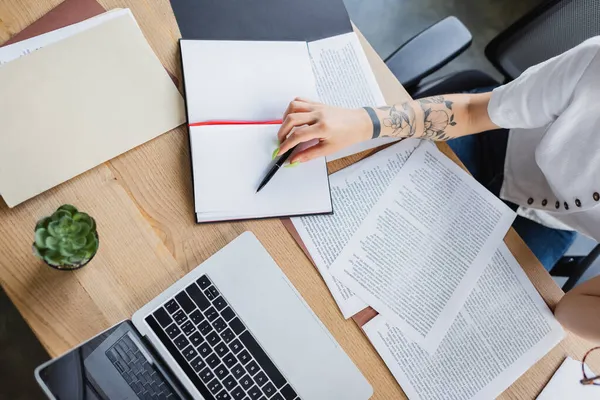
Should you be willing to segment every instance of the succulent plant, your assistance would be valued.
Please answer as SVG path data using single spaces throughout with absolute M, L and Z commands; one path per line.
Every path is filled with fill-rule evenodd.
M 95 220 L 87 214 L 79 211 L 74 206 L 66 204 L 60 207 L 49 217 L 44 218 L 37 222 L 35 229 L 35 240 L 33 244 L 33 251 L 36 256 L 51 266 L 60 269 L 73 269 L 81 267 L 88 263 L 96 253 L 99 243 Z

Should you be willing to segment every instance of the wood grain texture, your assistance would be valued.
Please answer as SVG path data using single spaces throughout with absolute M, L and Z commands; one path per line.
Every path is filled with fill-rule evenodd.
M 340 344 L 358 366 L 374 388 L 374 399 L 403 399 L 404 394 L 355 322 L 344 320 L 318 273 L 279 220 L 268 220 L 202 225 L 194 224 L 188 141 L 186 129 L 180 127 L 13 209 L 0 204 L 0 282 L 43 344 L 54 357 L 125 318 L 244 231 L 249 230 L 255 234 Z M 34 225 L 37 219 L 50 213 L 62 203 L 71 203 L 95 217 L 98 223 L 101 248 L 93 261 L 82 270 L 71 272 L 54 271 L 31 256 Z M 131 9 L 151 46 L 167 69 L 181 80 L 177 41 L 180 35 L 168 0 L 99 0 L 106 9 L 127 7 Z M 502 397 L 512 399 L 534 398 L 567 353 L 578 359 L 590 344 L 570 336 L 518 381 Z M 1 0 L 0 5 L 0 41 L 7 40 L 58 4 L 60 0 Z M 517 235 L 512 232 L 507 236 L 508 245 L 547 302 L 554 306 L 562 294 Z M 361 41 L 388 102 L 400 102 L 410 97 L 361 35 Z M 330 172 L 341 169 L 371 153 L 365 153 L 329 164 Z M 451 156 L 447 147 L 442 144 L 441 149 Z M 600 371 L 600 360 L 592 366 Z

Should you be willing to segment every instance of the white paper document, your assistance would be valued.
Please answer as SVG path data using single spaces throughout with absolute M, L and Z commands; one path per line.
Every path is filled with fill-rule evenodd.
M 272 166 L 272 153 L 278 146 L 277 131 L 281 125 L 210 125 L 190 127 L 190 142 L 194 183 L 195 209 L 198 222 L 205 222 L 267 217 L 330 213 L 332 209 L 325 157 L 319 158 L 292 168 L 282 168 L 260 192 L 256 191 L 263 177 Z M 201 41 L 181 40 L 181 47 L 188 115 L 190 124 L 214 121 L 267 121 L 281 119 L 290 101 L 297 96 L 316 98 L 316 89 L 306 42 Z
M 124 15 L 128 15 L 134 19 L 130 9 L 114 9 L 107 12 L 80 22 L 52 31 L 21 41 L 5 46 L 0 48 L 0 65 L 14 60 L 51 44 L 55 43 L 79 33 L 99 25 L 109 20 L 120 17 Z
M 435 351 L 494 252 L 501 242 L 515 217 L 514 212 L 429 142 L 423 142 L 412 154 L 330 268 L 330 273 L 391 322 L 399 326 L 408 337 L 430 351 Z
M 370 211 L 420 142 L 415 139 L 408 139 L 381 151 L 355 164 L 330 175 L 331 195 L 335 213 L 330 215 L 298 217 L 291 220 L 338 305 L 344 317 L 348 318 L 368 306 L 350 290 L 328 272 L 330 266 L 357 230 Z
M 569 357 L 567 357 L 553 376 L 549 382 L 537 398 L 537 400 L 564 400 L 568 399 L 585 400 L 596 400 L 600 398 L 600 387 L 593 385 L 582 385 L 579 381 L 583 379 L 582 368 L 582 363 Z M 588 377 L 597 376 L 586 364 L 585 367 L 586 373 Z
M 402 330 L 378 315 L 362 328 L 410 400 L 460 400 L 477 399 L 486 400 L 495 398 L 562 340 L 565 333 L 506 246 L 502 244 L 489 263 L 436 352 L 431 354 L 403 334 Z M 559 397 L 563 399 L 580 397 Z
M 352 108 L 367 106 L 377 107 L 386 105 L 385 100 L 357 36 L 354 32 L 344 34 L 307 43 L 309 50 L 317 87 L 319 101 L 324 103 L 341 107 Z M 349 147 L 327 157 L 328 162 L 385 144 L 397 140 L 396 138 L 381 138 L 363 142 Z

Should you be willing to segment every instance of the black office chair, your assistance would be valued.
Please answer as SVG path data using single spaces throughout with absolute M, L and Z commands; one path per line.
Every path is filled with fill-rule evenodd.
M 467 28 L 455 17 L 448 17 L 428 28 L 411 39 L 385 60 L 386 64 L 413 97 L 419 98 L 441 94 L 465 92 L 473 89 L 494 86 L 513 80 L 529 67 L 544 61 L 574 47 L 588 38 L 600 35 L 600 0 L 547 0 L 527 14 L 491 41 L 485 49 L 486 57 L 504 77 L 501 83 L 481 71 L 471 70 L 453 73 L 434 80 L 423 81 L 427 76 L 438 70 L 460 54 L 470 46 L 472 37 Z M 588 268 L 600 254 L 600 243 L 586 257 L 563 257 L 552 270 L 551 274 L 555 276 L 569 276 L 563 287 L 566 292 L 574 286 Z

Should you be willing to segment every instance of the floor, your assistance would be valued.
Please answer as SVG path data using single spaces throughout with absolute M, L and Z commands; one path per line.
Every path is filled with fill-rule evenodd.
M 386 57 L 414 35 L 446 16 L 453 15 L 457 17 L 466 25 L 473 35 L 473 44 L 469 50 L 438 72 L 437 75 L 465 69 L 479 69 L 499 78 L 498 74 L 482 55 L 487 42 L 541 0 L 345 0 L 350 16 L 382 58 Z M 33 379 L 33 369 L 48 357 L 27 326 L 9 301 L 4 292 L 0 290 L 0 378 L 0 399 L 23 400 L 34 400 L 43 397 Z

